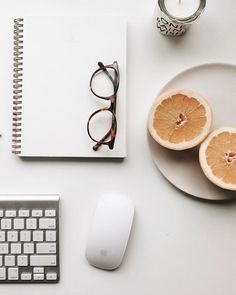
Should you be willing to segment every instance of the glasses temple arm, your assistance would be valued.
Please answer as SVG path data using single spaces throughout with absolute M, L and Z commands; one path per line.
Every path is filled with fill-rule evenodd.
M 111 140 L 109 144 L 109 148 L 112 149 L 113 149 L 116 133 L 116 122 L 113 118 L 112 120 L 112 125 L 110 130 L 104 135 L 102 139 L 93 146 L 93 150 L 95 151 L 99 150 L 98 149 L 109 136 L 111 135 Z
M 115 90 L 117 86 L 117 78 L 115 74 L 115 81 L 107 70 L 105 66 L 104 66 L 102 62 L 98 62 L 98 66 L 105 72 L 111 81 L 114 87 Z
M 106 139 L 110 136 L 111 132 L 111 130 L 110 130 L 105 134 L 107 135 L 104 135 L 102 139 L 93 146 L 93 150 L 95 151 L 99 150 L 98 149 Z

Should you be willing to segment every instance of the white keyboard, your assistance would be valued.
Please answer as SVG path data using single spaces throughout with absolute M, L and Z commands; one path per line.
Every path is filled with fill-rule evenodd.
M 9 195 L 0 196 L 0 283 L 55 283 L 59 281 L 59 195 L 33 195 L 31 196 Z

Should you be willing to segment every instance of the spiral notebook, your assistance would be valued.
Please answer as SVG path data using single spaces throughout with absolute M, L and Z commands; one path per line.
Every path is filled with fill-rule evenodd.
M 12 147 L 15 154 L 22 157 L 105 157 L 124 158 L 126 154 L 126 23 L 124 18 L 120 17 L 97 16 L 85 17 L 27 17 L 14 20 L 14 47 L 13 122 Z M 120 75 L 120 85 L 117 97 L 117 134 L 114 149 L 110 150 L 107 146 L 102 146 L 97 152 L 92 149 L 94 143 L 87 134 L 87 121 L 89 117 L 95 110 L 109 106 L 108 102 L 96 98 L 90 91 L 89 82 L 92 73 L 98 68 L 97 64 L 99 60 L 108 65 L 118 60 Z

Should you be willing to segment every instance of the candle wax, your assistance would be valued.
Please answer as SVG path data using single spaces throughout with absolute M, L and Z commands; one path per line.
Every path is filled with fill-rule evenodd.
M 170 15 L 178 19 L 182 19 L 187 18 L 193 15 L 198 9 L 200 5 L 200 0 L 165 0 L 165 5 L 166 9 Z

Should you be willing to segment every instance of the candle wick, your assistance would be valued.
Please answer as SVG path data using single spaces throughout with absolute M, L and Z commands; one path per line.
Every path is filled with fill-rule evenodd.
M 178 0 L 179 4 L 181 4 L 181 0 Z

